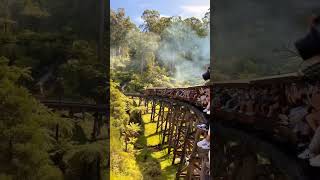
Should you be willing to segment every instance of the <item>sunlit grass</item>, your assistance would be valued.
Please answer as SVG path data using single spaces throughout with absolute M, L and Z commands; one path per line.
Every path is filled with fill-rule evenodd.
M 160 138 L 159 133 L 156 133 L 157 122 L 150 122 L 150 114 L 146 114 L 148 115 L 143 115 L 143 119 L 145 124 L 144 125 L 144 135 L 147 139 L 147 146 L 155 146 L 159 144 L 160 144 Z
M 175 179 L 175 178 L 177 167 L 176 165 L 172 165 L 172 155 L 168 155 L 168 150 L 169 149 L 165 148 L 161 150 L 155 147 L 161 143 L 161 139 L 158 132 L 157 134 L 156 132 L 157 122 L 151 122 L 150 119 L 150 114 L 146 114 L 142 116 L 142 117 L 144 125 L 144 132 L 143 137 L 140 142 L 141 144 L 143 140 L 145 142 L 147 143 L 143 145 L 149 148 L 140 151 L 140 155 L 139 160 L 144 161 L 144 159 L 146 159 L 152 161 L 156 161 L 160 166 L 161 173 L 160 177 L 153 177 L 153 179 L 159 179 L 164 180 L 171 179 Z M 142 162 L 144 163 L 148 164 L 148 162 Z
M 114 161 L 120 161 L 120 167 L 114 167 L 113 171 L 111 171 L 111 174 L 110 179 L 113 180 L 138 180 L 143 179 L 142 176 L 142 175 L 136 162 L 134 155 L 130 153 L 122 152 L 115 153 L 111 152 L 111 162 Z

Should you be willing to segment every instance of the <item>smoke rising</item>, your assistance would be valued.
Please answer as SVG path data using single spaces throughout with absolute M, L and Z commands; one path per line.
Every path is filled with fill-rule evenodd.
M 202 75 L 207 69 L 207 67 L 210 63 L 210 36 L 201 37 L 189 26 L 181 22 L 177 23 L 173 23 L 170 27 L 168 27 L 165 31 L 160 43 L 157 53 L 157 57 L 174 73 L 174 77 L 177 81 L 184 82 L 188 82 L 192 84 L 199 84 L 204 81 L 202 79 Z

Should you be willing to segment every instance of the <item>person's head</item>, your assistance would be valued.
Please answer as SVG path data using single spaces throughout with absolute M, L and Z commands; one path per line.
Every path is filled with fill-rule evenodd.
M 210 68 L 209 66 L 206 72 L 202 74 L 202 76 L 205 81 L 210 79 Z
M 320 15 L 316 15 L 315 14 L 311 15 L 311 17 L 309 19 L 309 25 L 311 28 L 316 26 L 320 24 Z

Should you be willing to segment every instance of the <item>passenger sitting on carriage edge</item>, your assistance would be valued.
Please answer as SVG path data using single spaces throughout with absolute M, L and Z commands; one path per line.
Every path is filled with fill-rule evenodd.
M 197 146 L 201 148 L 206 150 L 210 150 L 210 125 L 209 128 L 207 136 L 202 140 L 197 143 Z
M 250 90 L 249 93 L 245 93 L 244 98 L 240 103 L 240 106 L 239 113 L 245 113 L 247 115 L 251 116 L 255 114 L 254 111 L 254 96 Z
M 320 132 L 319 119 L 318 121 L 317 119 L 318 123 L 314 128 L 315 132 L 309 145 L 307 149 L 303 152 L 297 156 L 300 158 L 303 159 L 309 159 L 309 162 L 311 166 L 320 167 Z M 310 115 L 312 115 L 311 113 Z
M 204 89 L 206 90 L 200 89 L 200 93 L 202 94 L 198 99 L 198 101 L 200 101 L 202 105 L 202 106 L 206 105 L 206 108 L 202 111 L 208 114 L 209 116 L 210 114 L 210 89 L 208 88 Z M 199 124 L 198 123 L 197 128 L 201 129 L 205 131 L 208 131 L 207 127 L 208 128 L 209 126 L 209 122 L 204 123 L 206 124 Z
M 202 111 L 208 114 L 209 116 L 210 114 L 210 91 L 208 88 L 206 94 L 206 99 L 205 99 L 207 104 L 206 108 Z
M 293 132 L 297 134 L 299 136 L 308 136 L 309 132 L 309 128 L 305 120 L 308 113 L 308 107 L 310 103 L 306 102 L 307 98 L 308 99 L 304 91 L 302 91 L 302 88 L 293 83 L 292 85 L 286 88 L 286 93 L 288 101 L 290 108 L 288 108 L 288 121 L 289 125 L 293 128 Z
M 307 115 L 306 119 L 309 125 L 312 129 L 314 133 L 313 137 L 310 143 L 308 148 L 298 156 L 299 158 L 304 159 L 309 159 L 309 162 L 311 166 L 313 166 L 320 167 L 320 90 L 318 86 L 317 86 L 313 89 L 312 94 L 312 96 L 310 101 L 310 105 L 312 106 L 310 110 L 311 110 L 310 114 Z

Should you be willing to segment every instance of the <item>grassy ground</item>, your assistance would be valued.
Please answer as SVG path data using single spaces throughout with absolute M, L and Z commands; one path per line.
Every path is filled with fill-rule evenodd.
M 156 128 L 157 122 L 150 122 L 150 114 L 146 114 L 142 116 L 143 121 L 141 126 L 143 131 L 136 144 L 136 148 L 139 149 L 136 156 L 137 162 L 142 173 L 144 179 L 156 179 L 160 180 L 175 179 L 176 169 L 177 171 L 177 166 L 171 164 L 173 158 L 167 154 L 167 148 L 163 147 L 162 149 L 158 146 L 161 141 L 161 136 L 159 136 L 159 133 L 156 133 Z

